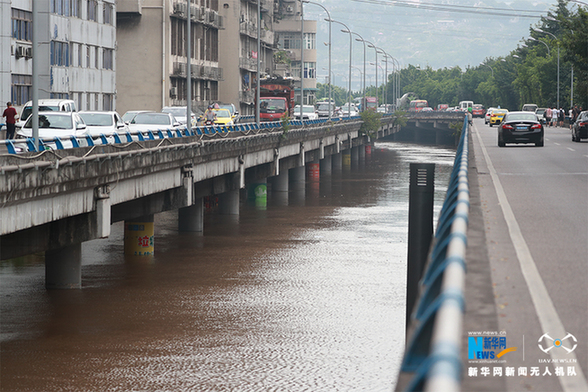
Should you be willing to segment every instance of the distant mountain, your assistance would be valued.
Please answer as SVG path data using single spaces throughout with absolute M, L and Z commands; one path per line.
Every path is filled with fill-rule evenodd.
M 394 57 L 404 66 L 409 64 L 439 68 L 459 66 L 463 69 L 469 66 L 476 66 L 486 58 L 504 56 L 517 47 L 522 38 L 529 36 L 529 28 L 550 10 L 554 10 L 557 1 L 520 0 L 508 2 L 490 0 L 473 2 L 464 0 L 395 1 L 391 0 L 313 0 L 328 9 L 332 18 L 345 24 L 353 31 Z M 340 31 L 344 27 L 333 22 L 332 27 L 333 53 L 332 68 L 335 75 L 335 85 L 347 86 L 349 50 L 349 35 Z M 328 47 L 322 43 L 328 41 L 328 24 L 325 12 L 319 7 L 310 3 L 305 3 L 304 13 L 305 19 L 318 20 L 317 49 L 320 62 L 317 66 L 319 76 L 318 81 L 324 84 L 327 74 Z M 354 34 L 352 65 L 363 70 L 363 44 L 355 40 Z M 374 84 L 375 66 L 366 66 L 366 85 Z M 352 69 L 352 89 L 359 89 L 359 85 L 354 81 L 360 78 L 359 71 Z M 374 49 L 366 48 L 366 60 L 373 63 L 375 59 Z M 378 80 L 382 82 L 382 69 L 378 68 Z M 390 73 L 392 68 L 391 60 L 388 65 Z

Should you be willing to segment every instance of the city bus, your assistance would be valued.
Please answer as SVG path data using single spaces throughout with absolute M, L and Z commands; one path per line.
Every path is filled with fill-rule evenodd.
M 428 101 L 426 100 L 414 100 L 410 102 L 409 107 L 409 111 L 421 111 L 423 108 L 428 107 Z

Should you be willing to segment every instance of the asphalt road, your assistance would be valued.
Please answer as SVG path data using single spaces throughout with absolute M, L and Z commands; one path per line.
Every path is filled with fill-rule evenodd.
M 469 339 L 464 339 L 464 373 L 463 390 L 554 391 L 587 391 L 588 365 L 588 141 L 577 143 L 571 141 L 570 130 L 565 128 L 545 128 L 545 147 L 536 147 L 532 144 L 509 144 L 501 149 L 497 145 L 497 127 L 490 128 L 480 119 L 475 119 L 471 128 L 475 159 L 469 168 L 477 173 L 472 194 L 481 214 L 476 222 L 476 208 L 472 208 L 470 230 L 483 228 L 482 238 L 472 238 L 472 251 L 479 262 L 468 266 L 467 308 L 464 336 L 487 336 L 494 332 L 506 338 L 506 347 L 516 347 L 516 351 L 506 353 L 497 361 L 484 363 L 468 358 Z M 485 366 L 491 371 L 487 376 L 481 373 Z M 514 375 L 507 375 L 507 368 L 512 368 Z

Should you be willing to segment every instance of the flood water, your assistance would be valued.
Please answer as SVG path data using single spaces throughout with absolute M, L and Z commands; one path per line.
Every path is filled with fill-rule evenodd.
M 83 244 L 82 290 L 44 290 L 44 264 L 41 256 L 2 262 L 0 270 L 1 391 L 393 391 L 404 346 L 405 293 L 408 214 L 409 162 L 436 163 L 435 192 L 436 213 L 442 203 L 454 157 L 454 149 L 388 142 L 378 143 L 363 163 L 321 179 L 320 186 L 308 185 L 301 198 L 291 192 L 288 201 L 270 194 L 265 209 L 243 201 L 239 216 L 224 216 L 207 211 L 203 234 L 177 232 L 177 211 L 155 215 L 155 256 L 151 258 L 131 258 L 123 256 L 123 224 L 116 223 L 109 238 Z

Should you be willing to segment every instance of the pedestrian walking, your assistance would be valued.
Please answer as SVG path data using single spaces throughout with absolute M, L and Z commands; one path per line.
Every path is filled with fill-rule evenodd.
M 546 120 L 545 122 L 546 126 L 549 126 L 551 122 L 552 115 L 552 111 L 551 108 L 548 107 L 545 112 L 544 115 Z
M 552 115 L 551 124 L 552 127 L 557 127 L 557 124 L 559 115 L 559 111 L 558 109 L 554 107 L 551 111 L 552 111 Z
M 559 127 L 563 127 L 564 126 L 565 112 L 563 108 L 564 107 L 560 107 L 559 112 Z
M 16 109 L 13 107 L 11 102 L 7 102 L 7 107 L 4 111 L 2 117 L 6 117 L 6 139 L 14 139 L 15 135 L 16 126 L 16 122 L 18 115 Z

